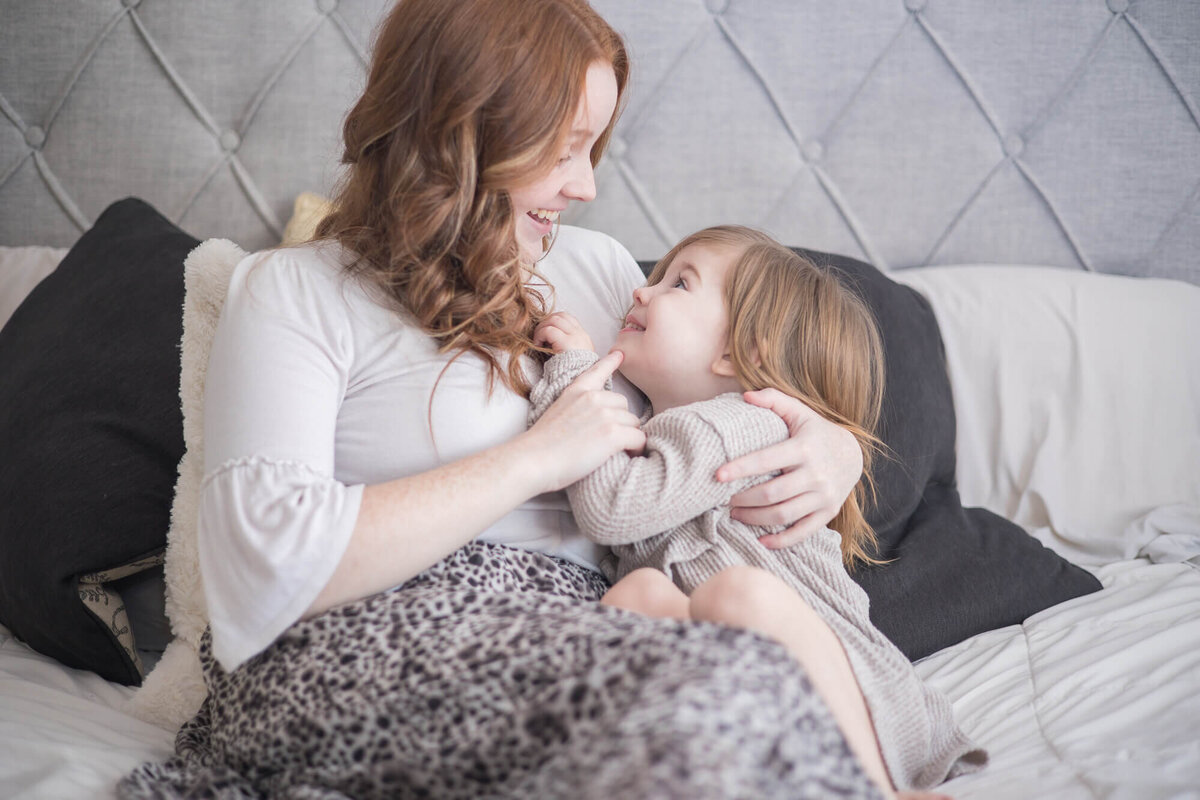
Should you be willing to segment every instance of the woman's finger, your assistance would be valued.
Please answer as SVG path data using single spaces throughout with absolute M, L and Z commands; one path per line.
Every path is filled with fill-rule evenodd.
M 763 506 L 739 506 L 731 508 L 730 513 L 732 518 L 749 525 L 764 526 L 790 525 L 815 513 L 825 512 L 828 503 L 817 492 L 806 492 L 777 503 Z M 833 513 L 828 518 L 832 519 Z
M 782 470 L 800 464 L 803 452 L 798 451 L 794 438 L 747 454 L 728 462 L 716 471 L 716 480 L 726 482 Z
M 619 424 L 628 427 L 640 429 L 640 419 L 627 409 L 627 405 L 616 410 L 613 416 L 613 420 Z
M 771 410 L 783 419 L 792 433 L 806 421 L 817 415 L 811 408 L 797 399 L 772 388 L 768 388 L 744 393 L 743 398 L 750 403 Z
M 646 440 L 646 434 L 639 428 L 635 427 L 623 426 L 618 444 L 621 449 L 627 452 L 638 453 L 644 451 Z
M 571 386 L 580 390 L 604 390 L 606 381 L 612 376 L 623 360 L 624 356 L 621 351 L 612 351 L 601 358 L 594 364 L 575 378 Z
M 760 483 L 739 492 L 731 497 L 730 505 L 736 507 L 756 507 L 772 505 L 789 499 L 811 489 L 805 482 L 805 473 L 798 471 L 785 471 L 773 479 Z
M 769 534 L 759 537 L 759 542 L 768 549 L 782 549 L 793 546 L 802 542 L 825 527 L 826 523 L 820 516 L 814 513 L 800 520 L 782 532 L 775 534 Z

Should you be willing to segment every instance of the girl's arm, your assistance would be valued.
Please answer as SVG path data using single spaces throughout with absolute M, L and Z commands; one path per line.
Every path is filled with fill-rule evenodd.
M 595 542 L 607 545 L 633 543 L 674 527 L 728 501 L 747 481 L 719 482 L 715 476 L 715 466 L 734 456 L 784 436 L 783 426 L 774 416 L 760 412 L 749 413 L 740 400 L 721 399 L 672 410 L 654 417 L 642 426 L 646 436 L 644 451 L 637 455 L 618 451 L 594 471 L 568 488 L 573 514 L 582 531 Z M 598 358 L 587 350 L 571 350 L 558 354 L 546 363 L 543 377 L 531 395 L 531 421 L 536 419 L 560 393 L 565 397 L 574 390 L 573 378 Z
M 723 483 L 715 479 L 715 467 L 728 459 L 730 443 L 723 428 L 716 427 L 698 411 L 684 408 L 669 411 L 653 418 L 643 426 L 646 437 L 644 453 L 634 456 L 618 452 L 567 490 L 573 513 L 582 531 L 595 542 L 607 545 L 632 543 L 671 529 L 705 512 L 726 504 L 734 493 L 745 486 L 745 481 Z M 752 429 L 742 433 L 761 434 L 753 422 L 747 421 Z M 728 403 L 728 399 L 719 398 L 704 405 Z
M 746 401 L 775 412 L 788 427 L 788 440 L 733 460 L 717 471 L 721 480 L 735 481 L 780 470 L 777 477 L 740 492 L 731 498 L 732 517 L 751 525 L 789 525 L 785 531 L 760 537 L 760 542 L 770 549 L 782 549 L 798 543 L 825 526 L 836 516 L 862 475 L 862 452 L 853 436 L 846 430 L 822 417 L 800 401 L 771 388 L 744 394 Z
M 730 500 L 733 518 L 748 524 L 759 526 L 790 526 L 783 532 L 761 536 L 759 541 L 771 549 L 784 548 L 798 543 L 822 528 L 836 516 L 860 478 L 863 470 L 862 453 L 856 440 L 849 432 L 822 417 L 798 400 L 771 388 L 744 394 L 746 401 L 773 411 L 787 427 L 787 440 L 748 453 L 722 467 L 717 473 L 721 481 L 738 481 L 743 486 L 755 483 L 749 478 L 777 471 L 776 477 L 734 494 Z M 591 351 L 592 342 L 578 321 L 569 314 L 555 313 L 543 322 L 535 334 L 536 343 L 552 348 L 559 355 L 569 351 Z M 552 383 L 541 386 L 543 398 L 554 398 L 565 386 L 569 376 L 564 372 Z M 536 418 L 537 398 L 533 398 L 535 410 L 530 418 Z

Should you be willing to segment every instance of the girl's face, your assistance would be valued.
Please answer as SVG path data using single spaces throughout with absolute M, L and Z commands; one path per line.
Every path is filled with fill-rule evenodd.
M 628 313 L 613 349 L 622 351 L 625 357 L 619 370 L 648 396 L 656 413 L 684 404 L 710 399 L 722 393 L 741 390 L 727 359 L 727 314 L 725 296 L 726 277 L 741 250 L 728 245 L 695 243 L 682 249 L 670 263 L 662 280 L 656 284 L 639 288 L 633 292 L 634 305 Z
M 614 113 L 618 95 L 616 77 L 611 65 L 598 60 L 590 66 L 586 74 L 583 91 L 567 140 L 558 162 L 547 174 L 536 180 L 513 189 L 509 193 L 515 216 L 516 236 L 522 259 L 531 264 L 543 256 L 543 237 L 550 235 L 555 221 L 572 200 L 589 201 L 595 197 L 595 184 L 590 155 L 592 147 L 608 125 Z

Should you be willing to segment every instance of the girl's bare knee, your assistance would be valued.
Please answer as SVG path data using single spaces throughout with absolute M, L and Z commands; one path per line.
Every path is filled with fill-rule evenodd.
M 782 593 L 790 590 L 782 581 L 764 570 L 746 566 L 736 566 L 725 569 L 702 584 L 693 593 L 691 599 L 692 613 L 695 618 L 732 625 L 747 626 L 748 621 L 764 617 L 776 610 Z
M 780 578 L 762 569 L 746 566 L 736 566 L 725 569 L 697 588 L 691 599 L 692 617 L 747 628 L 774 635 L 785 629 L 795 630 L 823 624 L 816 612 L 807 604 L 799 594 Z
M 604 596 L 601 603 L 653 616 L 667 617 L 686 616 L 686 599 L 680 591 L 662 571 L 649 568 L 642 568 L 634 571 L 617 582 Z

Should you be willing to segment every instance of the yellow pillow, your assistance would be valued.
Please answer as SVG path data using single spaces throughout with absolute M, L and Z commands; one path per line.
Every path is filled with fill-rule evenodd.
M 310 240 L 315 234 L 317 226 L 332 209 L 332 204 L 330 200 L 318 194 L 311 192 L 302 192 L 295 198 L 293 213 L 285 228 L 281 242 L 281 246 L 290 246 Z

